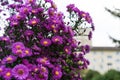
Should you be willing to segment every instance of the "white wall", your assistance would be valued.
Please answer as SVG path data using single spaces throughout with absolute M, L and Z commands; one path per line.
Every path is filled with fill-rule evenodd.
M 120 51 L 91 51 L 90 53 L 85 56 L 90 62 L 90 66 L 89 64 L 88 69 L 96 70 L 100 72 L 100 73 L 104 73 L 108 70 L 110 69 L 114 69 L 120 71 Z

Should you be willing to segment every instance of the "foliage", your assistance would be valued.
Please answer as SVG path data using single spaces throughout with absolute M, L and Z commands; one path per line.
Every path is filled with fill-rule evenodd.
M 101 74 L 99 72 L 92 70 L 88 70 L 88 71 L 85 75 L 84 79 L 82 80 L 91 80 L 95 77 L 99 76 Z
M 119 72 L 115 70 L 110 70 L 106 73 L 105 73 L 104 77 L 108 80 L 120 80 L 120 72 Z
M 85 71 L 87 73 L 83 74 L 86 76 L 83 76 L 83 80 L 120 80 L 120 72 L 112 69 L 106 72 L 106 73 L 101 75 L 99 72 L 92 70 L 88 70 L 87 72 Z

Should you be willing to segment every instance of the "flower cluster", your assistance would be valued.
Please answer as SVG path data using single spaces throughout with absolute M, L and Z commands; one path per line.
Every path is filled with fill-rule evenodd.
M 75 40 L 74 37 L 77 33 L 76 33 L 78 25 L 79 24 L 84 20 L 93 26 L 90 28 L 94 29 L 93 23 L 91 18 L 89 14 L 85 12 L 81 11 L 72 4 L 71 4 L 67 6 L 67 10 L 70 14 L 70 17 L 72 14 L 70 13 L 74 12 L 77 16 L 76 22 L 78 23 L 71 27 L 71 25 L 64 22 L 64 15 L 62 12 L 58 12 L 55 3 L 51 0 L 12 0 L 12 2 L 1 0 L 1 5 L 8 11 L 10 11 L 10 15 L 6 20 L 8 23 L 5 28 L 5 32 L 3 36 L 0 37 L 0 80 L 81 80 L 80 71 L 77 70 L 80 70 L 85 69 L 89 63 L 89 61 L 88 60 L 84 58 L 84 55 L 89 52 L 90 49 L 88 45 L 84 45 L 77 47 L 80 43 Z M 89 35 L 87 35 L 90 40 L 91 38 L 92 30 Z M 79 49 L 79 53 L 75 52 Z M 51 4 L 48 7 L 47 4 Z M 1 12 L 3 11 L 5 10 L 1 10 Z

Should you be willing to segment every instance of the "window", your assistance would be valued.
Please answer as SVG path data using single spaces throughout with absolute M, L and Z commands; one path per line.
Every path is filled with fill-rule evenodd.
M 107 58 L 110 59 L 113 57 L 110 55 L 108 55 Z
M 112 66 L 112 63 L 108 62 L 110 63 L 107 63 L 108 66 Z

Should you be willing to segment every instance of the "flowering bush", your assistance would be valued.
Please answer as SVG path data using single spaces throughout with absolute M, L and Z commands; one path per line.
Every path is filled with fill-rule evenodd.
M 15 0 L 9 1 L 5 0 L 1 0 L 1 13 L 5 11 L 5 9 L 10 16 L 6 19 L 5 26 L 5 33 L 0 38 L 0 80 L 81 80 L 80 72 L 76 71 L 78 70 L 85 69 L 89 63 L 84 57 L 85 53 L 89 53 L 89 46 L 87 45 L 82 45 L 78 46 L 81 42 L 77 42 L 74 38 L 75 35 L 79 35 L 82 36 L 82 34 L 88 27 L 79 27 L 80 25 L 85 24 L 87 23 L 91 25 L 89 28 L 92 28 L 94 31 L 94 28 L 92 20 L 89 14 L 83 11 L 81 11 L 76 7 L 72 4 L 71 4 L 67 6 L 67 10 L 70 14 L 70 22 L 65 22 L 64 20 L 65 18 L 62 12 L 58 12 L 55 3 L 51 0 Z M 87 35 L 90 40 L 91 38 L 92 33 L 91 31 L 89 35 Z M 80 29 L 84 29 L 84 31 L 80 33 L 79 31 Z M 76 51 L 78 51 L 81 53 L 76 53 Z

